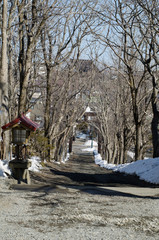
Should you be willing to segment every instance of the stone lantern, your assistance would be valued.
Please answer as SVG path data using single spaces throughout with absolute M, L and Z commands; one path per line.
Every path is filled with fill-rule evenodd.
M 11 130 L 12 134 L 12 143 L 15 147 L 15 159 L 10 161 L 9 164 L 12 174 L 13 177 L 18 180 L 18 183 L 24 182 L 28 184 L 30 184 L 30 178 L 28 169 L 31 165 L 31 163 L 27 158 L 27 144 L 29 137 L 31 131 L 35 131 L 38 127 L 38 124 L 32 121 L 23 114 L 21 116 L 15 119 L 2 127 L 3 133 L 7 130 Z
M 15 144 L 22 145 L 20 144 L 25 144 L 26 140 L 26 129 L 17 127 L 15 128 L 13 128 L 12 131 L 12 143 Z

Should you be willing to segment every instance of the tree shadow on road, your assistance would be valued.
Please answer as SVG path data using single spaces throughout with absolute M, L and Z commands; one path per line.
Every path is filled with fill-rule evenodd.
M 79 192 L 93 195 L 106 196 L 114 196 L 131 198 L 150 199 L 159 200 L 159 194 L 157 194 L 153 196 L 148 196 L 150 195 L 145 196 L 129 193 L 125 191 L 124 193 L 124 186 L 120 192 L 118 187 L 116 190 L 105 187 L 104 188 L 100 186 L 94 186 L 86 185 L 88 186 L 70 185 L 66 185 L 61 188 L 57 186 L 56 188 L 55 185 L 54 185 L 49 184 L 51 185 L 46 185 L 40 186 L 36 185 L 32 186 L 26 185 L 12 185 L 11 189 L 22 191 L 34 192 L 41 193 L 40 197 L 39 195 L 32 197 L 33 198 L 42 198 L 49 194 L 60 193 L 58 194 L 63 193 L 61 194 L 69 193 L 73 195 L 74 193 L 79 191 Z
M 150 199 L 159 199 L 159 195 L 153 196 L 143 196 L 129 193 L 125 192 L 124 191 L 124 187 L 122 192 L 117 190 L 108 189 L 106 188 L 102 189 L 99 187 L 91 188 L 87 187 L 89 188 L 82 189 L 83 192 L 94 195 L 98 195 L 111 196 L 126 197 L 133 198 Z
M 69 171 L 69 165 L 67 168 L 61 169 L 54 166 L 50 166 L 45 174 L 39 173 L 32 173 L 31 176 L 34 183 L 35 179 L 35 183 L 30 186 L 28 185 L 14 185 L 10 188 L 14 189 L 26 191 L 31 191 L 38 192 L 42 193 L 41 197 L 48 194 L 59 193 L 68 193 L 72 194 L 77 191 L 93 195 L 116 196 L 135 198 L 139 198 L 146 199 L 144 198 L 153 199 L 159 199 L 159 194 L 152 194 L 145 196 L 147 194 L 137 194 L 132 192 L 134 191 L 126 191 L 126 188 L 151 188 L 155 188 L 159 186 L 140 180 L 137 176 L 131 175 L 124 175 L 126 174 L 110 171 L 105 171 L 100 173 L 94 172 L 96 173 L 88 172 L 75 172 L 71 167 Z M 79 167 L 77 171 L 82 171 Z
M 112 171 L 104 173 L 105 174 L 98 173 L 100 174 L 95 173 L 95 174 L 90 173 L 70 172 L 62 171 L 51 169 L 50 170 L 52 174 L 53 172 L 54 176 L 62 176 L 71 179 L 71 181 L 78 183 L 82 183 L 85 185 L 95 185 L 108 186 L 106 185 L 113 186 L 124 186 L 146 187 L 153 188 L 157 187 L 156 185 L 149 183 L 139 179 L 139 177 L 135 175 L 127 175 L 122 173 L 116 172 L 112 172 Z

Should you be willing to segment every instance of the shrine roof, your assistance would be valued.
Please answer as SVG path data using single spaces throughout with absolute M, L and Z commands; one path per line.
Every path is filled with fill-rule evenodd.
M 35 131 L 39 126 L 40 125 L 36 123 L 28 118 L 23 114 L 22 115 L 10 122 L 2 126 L 2 128 L 4 131 L 14 127 L 19 124 L 20 125 L 21 125 L 30 130 Z

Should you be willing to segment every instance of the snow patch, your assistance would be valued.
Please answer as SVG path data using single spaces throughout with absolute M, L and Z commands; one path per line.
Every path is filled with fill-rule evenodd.
M 7 177 L 7 175 L 11 175 L 11 172 L 8 166 L 8 161 L 6 160 L 0 160 L 0 177 Z
M 70 155 L 68 152 L 66 156 L 63 160 L 62 163 L 66 163 L 69 159 Z
M 41 168 L 42 170 L 41 159 L 39 157 L 35 156 L 31 158 L 28 160 L 32 163 L 30 168 L 28 169 L 31 171 L 38 172 Z
M 97 142 L 93 140 L 94 141 L 91 140 L 89 140 L 85 142 L 84 145 L 85 146 L 90 146 L 97 147 L 98 145 L 98 143 Z
M 159 158 L 153 158 L 149 159 L 139 160 L 135 162 L 117 165 L 113 164 L 108 164 L 106 160 L 102 160 L 101 155 L 99 154 L 95 154 L 95 163 L 102 167 L 106 168 L 107 169 L 133 175 L 134 174 L 138 176 L 141 180 L 146 180 L 144 181 L 149 182 L 155 184 L 159 184 Z

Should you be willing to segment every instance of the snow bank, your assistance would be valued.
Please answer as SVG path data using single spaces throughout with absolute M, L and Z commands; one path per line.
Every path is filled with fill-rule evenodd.
M 7 175 L 11 175 L 11 172 L 8 166 L 9 162 L 8 160 L 0 160 L 0 177 L 7 177 Z M 41 161 L 39 157 L 33 157 L 28 160 L 31 161 L 31 163 L 32 163 L 30 168 L 29 169 L 29 170 L 37 172 L 38 171 L 42 168 Z
M 120 172 L 124 172 L 128 174 L 136 174 L 142 180 L 148 181 L 148 182 L 156 184 L 159 184 L 159 158 L 150 158 L 152 159 L 139 160 L 123 166 L 119 166 L 119 170 Z
M 94 150 L 94 148 L 84 148 L 86 149 L 82 149 L 82 151 L 93 152 Z
M 28 169 L 31 171 L 33 171 L 38 172 L 42 167 L 41 163 L 41 159 L 39 157 L 35 156 L 31 158 L 28 160 L 32 162 L 30 163 L 32 163 L 30 168 Z
M 4 160 L 0 160 L 0 177 L 8 177 L 6 176 L 11 174 L 11 172 L 8 166 L 8 161 Z
M 94 141 L 91 140 L 89 140 L 85 142 L 84 145 L 85 146 L 90 146 L 97 147 L 98 146 L 97 142 L 93 140 Z
M 115 171 L 118 171 L 124 173 L 133 175 L 133 174 L 137 175 L 140 179 L 155 184 L 159 184 L 159 158 L 154 158 L 142 160 L 139 160 L 135 162 L 125 164 L 117 165 L 112 164 L 108 164 L 107 161 L 103 160 L 102 159 L 100 154 L 96 153 L 95 156 L 95 163 L 102 167 Z

